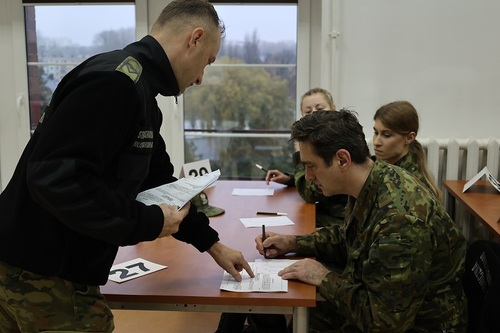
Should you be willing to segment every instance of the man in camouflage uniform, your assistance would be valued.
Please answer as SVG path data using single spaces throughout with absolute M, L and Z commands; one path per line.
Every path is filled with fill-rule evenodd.
M 342 224 L 344 220 L 345 208 L 347 201 L 347 196 L 342 194 L 327 197 L 322 194 L 322 191 L 317 188 L 314 182 L 306 180 L 305 175 L 305 169 L 300 160 L 300 151 L 296 151 L 292 157 L 293 159 L 294 173 L 290 175 L 293 184 L 302 198 L 309 203 L 316 203 L 316 226 L 319 227 Z
M 346 268 L 339 274 L 313 259 L 303 259 L 278 273 L 284 279 L 295 279 L 318 286 L 318 291 L 325 300 L 310 310 L 310 332 L 466 332 L 466 302 L 461 281 L 464 270 L 466 241 L 443 207 L 424 185 L 403 169 L 379 160 L 371 160 L 362 128 L 353 112 L 342 110 L 338 112 L 318 111 L 295 122 L 292 128 L 292 138 L 299 143 L 302 161 L 306 171 L 306 179 L 314 181 L 326 196 L 337 194 L 349 194 L 344 226 L 335 226 L 320 229 L 311 234 L 301 236 L 281 235 L 269 232 L 265 241 L 259 235 L 256 239 L 258 252 L 272 258 L 292 252 L 324 258 Z
M 344 215 L 347 199 L 347 195 L 336 195 L 329 197 L 324 196 L 321 190 L 317 189 L 314 183 L 305 179 L 305 170 L 300 160 L 300 151 L 296 151 L 292 156 L 293 168 L 293 173 L 284 173 L 278 170 L 269 170 L 266 175 L 265 179 L 267 184 L 271 181 L 296 187 L 301 197 L 307 202 L 316 204 L 316 226 L 319 227 L 342 224 L 344 220 Z M 332 96 L 330 92 L 322 88 L 313 88 L 302 95 L 300 105 L 301 116 L 306 116 L 319 110 L 337 110 Z
M 347 203 L 347 196 L 342 194 L 330 196 L 331 197 L 324 196 L 321 190 L 317 188 L 314 183 L 305 179 L 305 169 L 300 160 L 300 151 L 295 151 L 292 156 L 293 168 L 293 172 L 288 173 L 284 173 L 278 170 L 269 170 L 266 176 L 266 182 L 274 181 L 280 183 L 290 186 L 295 186 L 300 196 L 308 203 L 315 203 L 316 207 L 316 227 L 327 227 L 331 225 L 336 225 L 343 224 L 345 211 L 345 207 Z

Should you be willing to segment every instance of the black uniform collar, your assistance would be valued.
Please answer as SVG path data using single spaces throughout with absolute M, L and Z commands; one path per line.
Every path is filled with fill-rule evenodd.
M 134 55 L 143 67 L 143 73 L 147 75 L 148 79 L 147 82 L 150 88 L 155 95 L 160 94 L 164 96 L 178 96 L 180 93 L 178 83 L 167 55 L 156 39 L 149 35 L 147 35 L 140 40 L 125 47 L 126 50 Z

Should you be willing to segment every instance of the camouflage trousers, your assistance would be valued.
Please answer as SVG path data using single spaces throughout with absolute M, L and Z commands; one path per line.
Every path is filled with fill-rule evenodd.
M 5 333 L 64 332 L 112 332 L 114 328 L 113 315 L 100 291 L 98 286 L 89 286 L 70 282 L 59 278 L 36 274 L 7 264 L 0 261 L 0 332 Z

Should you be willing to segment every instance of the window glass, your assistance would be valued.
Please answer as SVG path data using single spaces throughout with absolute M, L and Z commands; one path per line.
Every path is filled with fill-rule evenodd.
M 223 41 L 215 63 L 206 68 L 202 85 L 189 88 L 184 96 L 185 163 L 209 158 L 213 170 L 221 168 L 221 179 L 262 179 L 266 174 L 255 166 L 255 162 L 269 169 L 279 169 L 285 172 L 291 170 L 291 155 L 294 149 L 293 144 L 288 142 L 290 127 L 296 116 L 297 5 L 215 5 L 220 17 L 226 27 L 226 35 Z
M 121 4 L 117 5 L 47 5 L 25 6 L 25 16 L 28 68 L 28 76 L 31 129 L 35 128 L 44 109 L 51 97 L 54 90 L 62 77 L 82 61 L 95 54 L 121 48 L 135 40 L 135 6 L 131 4 Z

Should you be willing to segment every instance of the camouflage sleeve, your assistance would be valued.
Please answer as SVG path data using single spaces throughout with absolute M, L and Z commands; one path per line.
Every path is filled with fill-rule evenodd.
M 327 275 L 319 288 L 320 294 L 327 300 L 335 303 L 340 312 L 353 323 L 363 332 L 403 332 L 412 328 L 417 314 L 427 291 L 430 268 L 432 257 L 432 249 L 436 247 L 432 242 L 430 229 L 426 224 L 412 216 L 399 215 L 388 217 L 375 225 L 375 232 L 364 241 L 360 239 L 364 244 L 357 243 L 356 248 L 350 251 L 350 262 L 342 274 L 332 272 Z
M 305 255 L 312 256 L 326 260 L 329 262 L 336 263 L 340 265 L 344 263 L 346 259 L 344 233 L 341 225 L 331 225 L 318 229 L 311 234 L 305 235 L 297 236 L 297 244 L 298 252 Z

